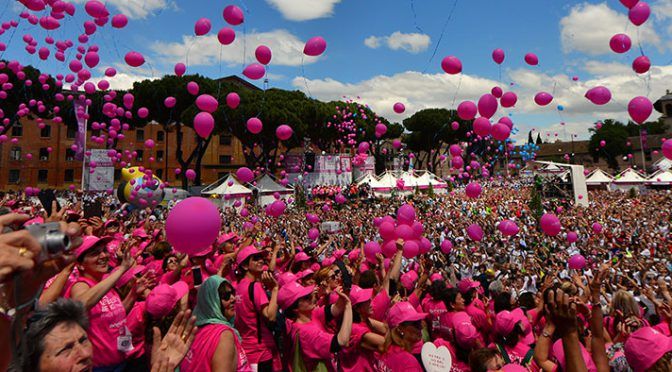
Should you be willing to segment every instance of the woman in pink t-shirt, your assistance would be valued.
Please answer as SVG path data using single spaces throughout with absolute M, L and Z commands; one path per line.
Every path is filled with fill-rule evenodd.
M 236 288 L 239 295 L 239 300 L 236 304 L 236 312 L 235 325 L 241 336 L 243 347 L 251 364 L 256 365 L 259 372 L 274 371 L 280 371 L 282 368 L 279 351 L 272 333 L 266 323 L 275 321 L 278 309 L 277 300 L 278 287 L 277 283 L 270 273 L 264 272 L 264 251 L 257 250 L 255 246 L 248 246 L 240 250 L 236 260 L 238 266 L 237 273 L 241 278 Z M 265 287 L 271 291 L 271 296 L 269 300 Z M 262 279 L 265 285 L 261 284 Z
M 128 249 L 124 255 L 121 264 L 115 271 L 105 277 L 109 270 L 109 255 L 105 246 L 111 238 L 100 238 L 93 236 L 86 236 L 75 254 L 77 259 L 80 276 L 77 280 L 66 292 L 65 297 L 82 302 L 87 312 L 91 326 L 87 332 L 93 346 L 93 367 L 122 368 L 129 354 L 133 351 L 132 336 L 126 325 L 126 316 L 133 306 L 137 295 L 135 290 L 131 290 L 127 296 L 122 300 L 114 287 L 116 283 L 135 263 Z
M 349 294 L 353 308 L 353 323 L 351 335 L 348 346 L 339 354 L 340 366 L 343 371 L 374 371 L 376 353 L 384 351 L 385 337 L 387 331 L 385 324 L 370 318 L 372 310 L 371 305 L 371 298 L 373 293 L 373 289 L 363 289 L 355 285 L 353 285 Z
M 231 284 L 225 279 L 216 275 L 208 278 L 199 289 L 197 297 L 197 303 L 194 313 L 198 330 L 191 346 L 180 366 L 180 371 L 185 372 L 235 371 L 242 372 L 251 372 L 252 370 L 242 346 L 240 336 L 234 327 L 232 321 L 235 315 L 236 292 Z
M 465 307 L 464 300 L 460 292 L 455 288 L 448 288 L 443 299 L 446 307 L 447 311 L 440 315 L 439 320 L 439 334 L 437 335 L 452 342 L 454 339 L 452 334 L 453 324 L 453 315 L 459 312 L 465 311 Z
M 422 338 L 422 322 L 428 314 L 426 313 L 418 313 L 409 302 L 403 301 L 397 303 L 390 308 L 387 320 L 390 330 L 386 342 L 386 350 L 378 364 L 378 370 L 387 371 L 423 372 L 423 368 L 421 364 L 411 352 L 413 348 Z

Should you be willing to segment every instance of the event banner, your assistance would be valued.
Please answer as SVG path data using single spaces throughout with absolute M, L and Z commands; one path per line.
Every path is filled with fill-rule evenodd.
M 285 169 L 287 169 L 289 179 L 291 183 L 296 183 L 300 182 L 309 187 L 321 185 L 336 185 L 345 186 L 351 184 L 353 180 L 352 175 L 352 162 L 349 154 L 335 155 L 329 155 L 315 156 L 315 162 L 313 171 L 311 172 L 306 169 L 307 174 L 303 175 L 301 174 L 303 155 L 289 155 L 285 157 Z
M 83 161 L 86 148 L 87 120 L 83 115 L 76 114 L 80 112 L 88 113 L 88 106 L 82 108 L 82 104 L 78 100 L 74 100 L 73 102 L 76 115 L 77 125 L 77 131 L 74 143 L 77 148 L 74 157 L 75 160 L 79 161 Z
M 107 150 L 103 149 L 91 149 L 90 152 L 91 155 L 86 157 L 84 172 L 83 176 L 84 180 L 84 191 L 106 191 L 114 188 L 114 166 L 111 160 L 107 155 Z M 89 163 L 93 161 L 97 165 L 95 166 L 92 173 Z

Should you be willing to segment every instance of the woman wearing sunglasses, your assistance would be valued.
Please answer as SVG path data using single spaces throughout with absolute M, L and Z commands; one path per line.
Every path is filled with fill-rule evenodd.
M 197 303 L 194 313 L 198 330 L 191 346 L 180 366 L 180 370 L 184 372 L 195 371 L 203 372 L 217 371 L 231 371 L 248 372 L 252 370 L 241 343 L 241 337 L 233 325 L 235 314 L 236 293 L 232 285 L 225 279 L 219 276 L 211 276 L 203 283 L 198 292 Z

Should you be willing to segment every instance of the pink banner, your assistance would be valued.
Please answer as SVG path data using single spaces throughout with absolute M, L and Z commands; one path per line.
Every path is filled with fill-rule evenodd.
M 86 143 L 87 121 L 85 117 L 86 113 L 88 109 L 79 102 L 75 100 L 73 105 L 77 122 L 78 128 L 75 138 L 74 143 L 77 147 L 74 158 L 78 161 L 83 161 L 86 148 Z

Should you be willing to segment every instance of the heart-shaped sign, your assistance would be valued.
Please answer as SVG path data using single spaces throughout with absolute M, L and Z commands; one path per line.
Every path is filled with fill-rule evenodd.
M 428 372 L 437 372 L 450 371 L 452 364 L 452 358 L 448 349 L 444 346 L 437 347 L 432 342 L 428 342 L 423 345 L 421 352 L 422 361 L 425 369 Z

